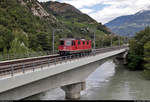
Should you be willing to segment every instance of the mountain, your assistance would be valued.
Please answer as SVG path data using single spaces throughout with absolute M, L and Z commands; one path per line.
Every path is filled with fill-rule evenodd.
M 136 13 L 136 14 L 124 16 L 119 17 L 111 21 L 104 25 L 106 26 L 112 30 L 112 32 L 122 35 L 135 35 L 135 33 L 140 31 L 144 29 L 145 27 L 150 26 L 150 9 L 145 9 L 147 10 L 143 10 Z
M 61 13 L 72 12 L 80 14 L 81 14 L 83 13 L 74 7 L 74 6 L 64 3 L 56 2 L 51 1 L 44 3 L 40 3 L 46 6 L 47 8 L 48 6 L 50 10 L 51 9 L 53 12 L 54 13 L 60 14 Z
M 100 23 L 99 23 L 87 15 L 83 13 L 77 9 L 73 6 L 69 4 L 56 2 L 51 1 L 47 2 L 44 2 L 40 4 L 47 10 L 47 13 L 48 11 L 51 15 L 52 14 L 61 22 L 71 30 L 73 30 L 75 36 L 75 32 L 76 34 L 83 33 L 81 36 L 86 33 L 87 33 L 87 34 L 91 32 L 90 29 L 95 29 L 95 32 L 100 34 L 105 34 L 103 33 L 109 34 L 111 33 L 109 29 Z
M 103 37 L 104 37 L 108 40 L 106 40 L 106 45 L 108 45 L 110 40 L 105 36 L 111 33 L 108 28 L 103 25 L 100 23 L 98 23 L 90 17 L 88 15 L 84 14 L 80 11 L 74 7 L 68 4 L 56 2 L 47 2 L 43 3 L 39 2 L 36 0 L 1 0 L 0 3 L 0 54 L 3 53 L 15 53 L 19 54 L 37 51 L 44 51 L 51 50 L 52 46 L 52 35 L 53 29 L 63 29 L 63 31 L 61 32 L 55 32 L 55 48 L 56 50 L 59 43 L 59 39 L 61 38 L 68 37 L 78 38 L 93 39 L 93 31 L 95 31 L 96 37 L 96 46 L 100 48 L 100 42 L 102 38 Z

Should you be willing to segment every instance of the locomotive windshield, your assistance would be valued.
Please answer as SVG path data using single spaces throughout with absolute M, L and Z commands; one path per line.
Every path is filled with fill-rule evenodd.
M 71 46 L 72 45 L 72 41 L 68 40 L 67 40 L 65 45 L 67 46 Z

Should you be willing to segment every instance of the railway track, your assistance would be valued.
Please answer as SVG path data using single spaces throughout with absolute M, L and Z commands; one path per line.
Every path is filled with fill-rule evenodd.
M 10 75 L 12 76 L 16 73 L 22 72 L 24 73 L 29 70 L 33 70 L 34 71 L 36 69 L 41 68 L 41 69 L 45 67 L 46 66 L 55 65 L 59 63 L 61 63 L 65 61 L 70 61 L 76 59 L 82 58 L 83 57 L 92 56 L 102 53 L 111 51 L 116 50 L 127 47 L 128 46 L 123 46 L 121 47 L 116 47 L 102 48 L 93 50 L 90 54 L 79 54 L 75 55 L 61 56 L 57 55 L 59 54 L 44 56 L 38 57 L 28 58 L 13 60 L 0 62 L 0 76 Z

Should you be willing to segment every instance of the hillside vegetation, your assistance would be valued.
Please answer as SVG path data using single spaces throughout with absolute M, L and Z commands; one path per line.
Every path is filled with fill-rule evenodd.
M 38 16 L 34 16 L 31 11 L 30 13 L 29 10 L 29 9 L 25 7 L 20 5 L 16 0 L 4 0 L 0 2 L 0 40 L 1 44 L 0 47 L 0 51 L 4 51 L 4 49 L 5 49 L 10 52 L 16 53 L 15 51 L 19 52 L 23 52 L 18 50 L 20 50 L 23 48 L 26 53 L 29 50 L 39 51 L 40 50 L 48 50 L 50 47 L 50 45 L 47 40 L 52 37 L 48 36 L 51 31 L 49 28 L 54 24 L 48 24 L 46 20 L 42 19 L 41 20 Z
M 0 3 L 0 53 L 7 54 L 9 53 L 14 54 L 21 54 L 33 52 L 46 51 L 51 51 L 52 45 L 52 35 L 53 29 L 63 29 L 63 31 L 55 32 L 55 48 L 56 50 L 59 43 L 59 39 L 61 38 L 68 37 L 83 38 L 88 39 L 93 39 L 93 31 L 95 31 L 96 35 L 96 47 L 101 47 L 101 42 L 103 38 L 103 46 L 109 46 L 110 44 L 110 36 L 109 36 L 111 32 L 103 25 L 99 23 L 98 23 L 87 15 L 81 12 L 72 6 L 67 4 L 57 3 L 60 5 L 64 6 L 64 8 L 57 8 L 57 9 L 56 11 L 49 8 L 49 3 L 51 2 L 45 3 L 40 3 L 36 0 L 5 0 L 1 0 Z M 114 44 L 117 44 L 118 39 L 114 36 L 113 38 Z M 54 2 L 50 5 L 54 5 L 51 7 L 57 7 Z M 58 11 L 62 10 L 63 13 L 57 12 L 58 9 Z M 71 10 L 68 8 L 72 8 L 72 11 L 68 11 Z

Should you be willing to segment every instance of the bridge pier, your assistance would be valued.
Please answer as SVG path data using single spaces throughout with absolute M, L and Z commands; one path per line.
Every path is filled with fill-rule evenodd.
M 69 84 L 71 85 L 66 85 L 61 87 L 65 92 L 65 98 L 68 99 L 80 99 L 80 92 L 86 88 L 86 86 L 85 82 L 78 82 L 80 83 Z

